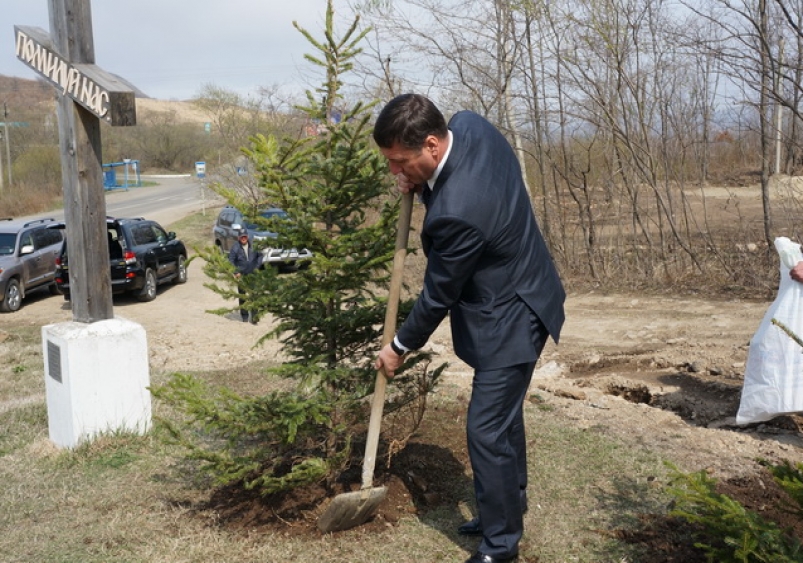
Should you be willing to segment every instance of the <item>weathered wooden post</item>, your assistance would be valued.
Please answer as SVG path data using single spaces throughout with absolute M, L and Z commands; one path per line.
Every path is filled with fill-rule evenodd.
M 15 26 L 16 57 L 56 87 L 57 93 L 66 232 L 70 265 L 70 288 L 73 322 L 42 327 L 50 437 L 59 446 L 72 447 L 101 432 L 120 430 L 144 431 L 149 428 L 151 411 L 146 333 L 140 325 L 113 315 L 102 164 L 100 123 L 103 119 L 113 125 L 136 125 L 134 93 L 116 78 L 95 65 L 90 0 L 49 0 L 51 35 L 38 28 Z
M 65 217 L 67 227 L 70 262 L 71 299 L 74 321 L 92 322 L 113 317 L 108 253 L 100 251 L 106 247 L 106 210 L 103 183 L 100 120 L 105 119 L 113 125 L 136 125 L 134 93 L 117 79 L 94 65 L 95 60 L 89 0 L 50 0 L 50 36 L 39 28 L 15 26 L 16 52 L 18 58 L 57 88 L 59 125 Z

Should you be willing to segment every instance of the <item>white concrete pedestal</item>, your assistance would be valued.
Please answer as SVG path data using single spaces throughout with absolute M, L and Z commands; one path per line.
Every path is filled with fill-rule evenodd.
M 147 433 L 151 424 L 151 405 L 147 343 L 145 329 L 138 324 L 120 317 L 91 323 L 65 322 L 42 327 L 42 334 L 49 433 L 50 438 L 58 447 L 73 448 L 101 433 L 123 430 L 138 433 Z

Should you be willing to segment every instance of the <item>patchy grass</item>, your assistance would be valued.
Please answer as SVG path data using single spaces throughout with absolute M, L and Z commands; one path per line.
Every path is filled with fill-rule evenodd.
M 9 336 L 0 342 L 0 481 L 0 560 L 7 562 L 141 562 L 182 563 L 278 561 L 376 563 L 409 560 L 432 562 L 461 562 L 475 550 L 478 540 L 456 535 L 456 526 L 473 514 L 473 497 L 465 450 L 465 389 L 443 385 L 431 399 L 425 422 L 406 450 L 393 457 L 400 470 L 394 475 L 407 487 L 384 504 L 396 517 L 325 537 L 314 531 L 314 521 L 281 521 L 265 499 L 220 503 L 222 493 L 203 481 L 178 449 L 164 444 L 158 427 L 145 437 L 113 432 L 71 451 L 56 449 L 49 440 L 39 328 L 25 325 L 24 316 L 5 315 L 3 330 Z M 535 394 L 525 406 L 529 445 L 529 511 L 525 516 L 525 535 L 521 545 L 522 562 L 653 563 L 672 560 L 639 540 L 645 515 L 655 515 L 656 536 L 666 536 L 661 527 L 669 500 L 658 485 L 666 482 L 665 468 L 658 454 L 628 448 L 597 430 L 568 428 L 546 395 Z M 278 383 L 265 377 L 263 362 L 195 374 L 212 385 L 223 384 L 240 393 L 263 393 Z M 170 225 L 190 248 L 209 245 L 210 209 Z M 172 415 L 163 404 L 153 403 L 156 417 Z M 152 384 L 163 384 L 169 373 L 152 372 Z M 413 474 L 428 482 L 427 490 L 416 489 Z M 434 501 L 426 495 L 438 491 Z
M 0 551 L 3 561 L 160 562 L 341 561 L 373 563 L 407 560 L 455 562 L 464 560 L 476 547 L 476 540 L 455 535 L 455 527 L 472 512 L 471 477 L 451 471 L 423 470 L 423 476 L 446 492 L 435 505 L 425 506 L 410 497 L 397 499 L 398 521 L 322 536 L 297 522 L 268 526 L 248 525 L 242 516 L 223 515 L 209 500 L 214 490 L 203 487 L 177 450 L 162 443 L 156 430 L 146 437 L 119 433 L 105 435 L 72 451 L 56 449 L 47 438 L 47 416 L 42 389 L 41 358 L 36 358 L 38 331 L 13 329 L 20 342 L 14 343 L 27 380 L 5 390 L 4 412 L 0 413 L 0 506 Z M 639 547 L 620 542 L 610 530 L 637 525 L 636 514 L 660 511 L 666 500 L 652 483 L 663 480 L 664 467 L 657 456 L 624 450 L 615 441 L 590 430 L 568 429 L 541 406 L 528 403 L 525 410 L 530 442 L 530 510 L 525 518 L 527 532 L 521 546 L 524 561 L 545 563 L 563 561 L 654 561 L 638 558 Z M 441 392 L 433 401 L 430 414 L 409 452 L 439 452 L 454 460 L 465 461 L 463 397 Z M 247 393 L 264 385 L 263 365 L 252 364 L 227 372 L 209 372 L 196 375 Z M 427 463 L 411 454 L 405 463 Z M 156 402 L 155 414 L 165 416 L 164 407 Z M 157 382 L 167 374 L 153 374 Z M 4 379 L 10 370 L 3 367 Z
M 40 332 L 40 327 L 34 326 L 22 326 L 11 332 L 0 331 L 0 387 L 0 413 L 4 412 L 2 404 L 7 401 L 18 401 L 25 397 L 27 393 L 34 389 L 41 394 L 42 390 L 36 387 L 40 387 L 42 374 L 42 354 Z M 10 315 L 4 315 L 3 320 L 7 319 Z
M 6 509 L 0 517 L 0 547 L 6 561 L 144 561 L 180 562 L 280 560 L 377 562 L 398 560 L 400 554 L 421 561 L 461 561 L 473 548 L 474 540 L 458 537 L 452 532 L 463 516 L 453 507 L 445 506 L 419 517 L 411 515 L 382 531 L 358 529 L 326 537 L 313 537 L 278 531 L 235 529 L 220 524 L 215 510 L 205 509 L 202 501 L 207 491 L 186 490 L 187 481 L 177 469 L 178 460 L 155 439 L 108 436 L 74 453 L 53 451 L 42 437 L 30 441 L 26 448 L 0 459 L 0 475 L 5 483 L 0 499 Z M 573 463 L 553 469 L 579 452 L 570 443 L 584 450 L 589 444 L 578 434 L 539 422 L 532 438 L 548 442 L 558 437 L 563 455 L 540 446 L 533 457 L 551 461 L 549 467 L 531 466 L 536 502 L 526 519 L 528 533 L 521 549 L 528 561 L 612 561 L 627 548 L 594 530 L 609 519 L 600 503 L 601 491 L 615 492 L 603 472 L 579 471 Z M 616 461 L 585 457 L 589 463 L 604 461 L 600 467 L 622 470 L 620 455 Z M 629 496 L 626 505 L 644 504 L 641 497 Z M 573 476 L 568 483 L 560 484 L 566 474 Z M 457 429 L 440 426 L 445 432 Z
M 59 209 L 63 206 L 62 191 L 60 184 L 16 183 L 10 189 L 6 186 L 5 190 L 0 190 L 0 210 L 0 217 L 17 217 Z
M 628 561 L 627 556 L 632 554 L 631 547 L 623 545 L 609 535 L 612 530 L 636 527 L 638 514 L 661 512 L 666 500 L 655 485 L 664 481 L 665 471 L 656 455 L 642 451 L 633 451 L 591 429 L 568 429 L 557 423 L 549 413 L 541 412 L 530 406 L 528 427 L 530 479 L 529 487 L 533 514 L 525 517 L 528 532 L 525 539 L 540 561 Z
M 211 228 L 220 209 L 219 207 L 214 207 L 206 210 L 206 214 L 198 213 L 193 214 L 169 225 L 169 230 L 175 231 L 188 248 L 196 252 L 198 248 L 211 245 L 212 241 Z

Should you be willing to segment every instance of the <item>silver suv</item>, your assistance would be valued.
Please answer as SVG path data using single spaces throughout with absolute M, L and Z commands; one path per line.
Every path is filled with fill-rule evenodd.
M 18 310 L 26 293 L 34 289 L 47 286 L 54 295 L 60 293 L 55 284 L 56 260 L 62 245 L 63 236 L 61 231 L 47 227 L 55 223 L 53 219 L 17 220 L 10 218 L 0 218 L 0 311 L 13 312 Z

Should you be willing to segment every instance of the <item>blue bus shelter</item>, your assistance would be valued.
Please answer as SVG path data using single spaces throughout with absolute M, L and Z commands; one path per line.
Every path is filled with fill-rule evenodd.
M 104 187 L 107 190 L 122 189 L 128 190 L 129 187 L 139 187 L 143 184 L 141 182 L 139 160 L 126 159 L 122 162 L 106 163 L 102 164 L 104 180 Z M 122 183 L 118 183 L 117 173 L 119 168 L 123 168 L 123 178 Z

